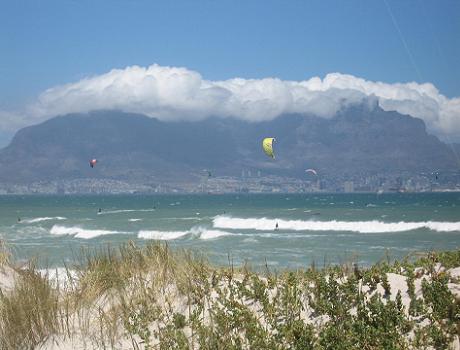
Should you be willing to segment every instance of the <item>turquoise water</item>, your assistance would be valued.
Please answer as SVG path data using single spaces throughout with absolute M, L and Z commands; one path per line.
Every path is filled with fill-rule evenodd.
M 206 254 L 213 263 L 227 265 L 230 259 L 235 264 L 247 262 L 256 268 L 266 263 L 273 268 L 294 268 L 309 265 L 314 261 L 318 265 L 343 262 L 352 260 L 362 265 L 374 263 L 389 254 L 391 258 L 400 258 L 418 251 L 456 249 L 460 247 L 460 193 L 428 193 L 424 194 L 347 194 L 199 195 L 39 196 L 0 196 L 0 238 L 6 241 L 18 259 L 38 257 L 41 264 L 49 266 L 61 266 L 72 261 L 82 246 L 91 247 L 112 246 L 132 240 L 142 245 L 152 239 L 167 241 L 170 246 L 198 249 Z

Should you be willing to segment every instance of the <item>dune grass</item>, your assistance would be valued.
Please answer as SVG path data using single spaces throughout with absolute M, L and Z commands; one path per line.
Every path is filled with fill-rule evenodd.
M 363 270 L 349 264 L 318 269 L 314 266 L 293 271 L 256 273 L 246 266 L 213 267 L 202 255 L 186 250 L 171 250 L 167 244 L 153 243 L 141 248 L 131 242 L 119 247 L 82 251 L 77 262 L 67 270 L 57 283 L 47 275 L 40 274 L 33 263 L 17 269 L 6 249 L 0 250 L 0 265 L 13 269 L 15 280 L 14 287 L 0 292 L 0 349 L 25 349 L 58 347 L 75 342 L 83 347 L 105 349 L 129 348 L 138 349 L 417 349 L 449 349 L 460 332 L 460 301 L 448 287 L 459 286 L 459 279 L 449 274 L 448 269 L 460 266 L 460 251 L 429 253 L 417 258 L 390 263 L 385 261 Z M 396 293 L 393 276 L 401 276 L 405 286 Z
M 52 287 L 47 279 L 37 274 L 33 265 L 29 265 L 24 269 L 16 270 L 17 275 L 13 290 L 7 294 L 0 291 L 0 349 L 11 349 L 32 348 L 45 340 L 51 334 L 57 333 L 61 328 L 59 324 L 59 292 Z

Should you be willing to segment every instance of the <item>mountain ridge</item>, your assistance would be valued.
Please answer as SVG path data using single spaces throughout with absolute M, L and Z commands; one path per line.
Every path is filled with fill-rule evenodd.
M 315 168 L 331 176 L 338 172 L 345 176 L 398 172 L 428 172 L 441 169 L 458 169 L 452 150 L 434 136 L 428 134 L 422 120 L 392 112 L 384 111 L 378 107 L 353 106 L 328 119 L 314 116 L 294 114 L 281 116 L 270 121 L 248 122 L 239 119 L 214 117 L 192 122 L 183 121 L 165 122 L 139 114 L 116 111 L 97 111 L 84 114 L 70 114 L 52 118 L 40 124 L 23 128 L 17 132 L 8 146 L 0 150 L 0 181 L 9 183 L 45 180 L 84 178 L 106 178 L 130 181 L 197 181 L 206 168 L 218 176 L 240 176 L 242 168 L 261 172 L 265 175 L 275 175 L 302 178 L 305 168 Z M 276 137 L 275 151 L 276 159 L 272 160 L 265 156 L 261 149 L 261 140 L 265 137 Z M 88 165 L 88 160 L 95 157 L 100 161 L 93 170 Z

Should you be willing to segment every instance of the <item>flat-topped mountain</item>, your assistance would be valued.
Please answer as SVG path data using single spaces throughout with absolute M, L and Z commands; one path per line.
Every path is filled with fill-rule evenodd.
M 131 181 L 193 181 L 200 177 L 206 169 L 216 176 L 240 176 L 242 168 L 260 171 L 265 175 L 273 174 L 301 178 L 306 168 L 315 168 L 326 174 L 355 175 L 400 172 L 428 172 L 443 169 L 458 169 L 452 149 L 432 135 L 427 134 L 423 121 L 394 112 L 387 112 L 377 107 L 372 109 L 362 106 L 345 109 L 330 119 L 300 115 L 284 115 L 270 121 L 258 122 L 248 122 L 236 119 L 215 117 L 193 122 L 165 122 L 142 115 L 115 111 L 98 111 L 85 114 L 71 114 L 50 119 L 42 123 L 19 130 L 9 145 L 0 151 L 0 181 L 10 183 L 25 183 L 34 181 L 81 178 L 107 178 Z M 276 160 L 269 159 L 262 151 L 261 142 L 264 137 L 275 137 L 277 141 L 275 145 Z M 88 163 L 91 158 L 98 158 L 98 165 L 92 169 Z

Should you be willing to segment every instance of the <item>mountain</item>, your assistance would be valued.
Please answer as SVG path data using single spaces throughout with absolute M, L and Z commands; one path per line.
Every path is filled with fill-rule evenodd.
M 429 172 L 441 169 L 458 169 L 452 150 L 434 136 L 427 134 L 423 120 L 393 112 L 386 112 L 378 107 L 356 106 L 342 111 L 330 119 L 295 114 L 281 116 L 273 120 L 253 123 L 231 118 L 214 117 L 195 122 L 165 122 L 141 115 L 116 111 L 99 111 L 86 114 L 71 114 L 50 119 L 40 124 L 24 128 L 18 131 L 9 145 L 0 151 L 0 183 L 26 183 L 44 180 L 57 180 L 82 178 L 113 179 L 136 182 L 149 181 L 167 182 L 176 181 L 198 181 L 206 168 L 216 176 L 240 176 L 242 168 L 261 172 L 265 175 L 269 174 L 302 178 L 305 168 L 316 168 L 323 174 L 347 176 L 370 174 L 408 172 Z M 277 159 L 271 160 L 261 151 L 261 140 L 265 137 L 276 137 L 275 151 Z M 98 164 L 93 170 L 87 163 L 91 158 L 98 158 Z

